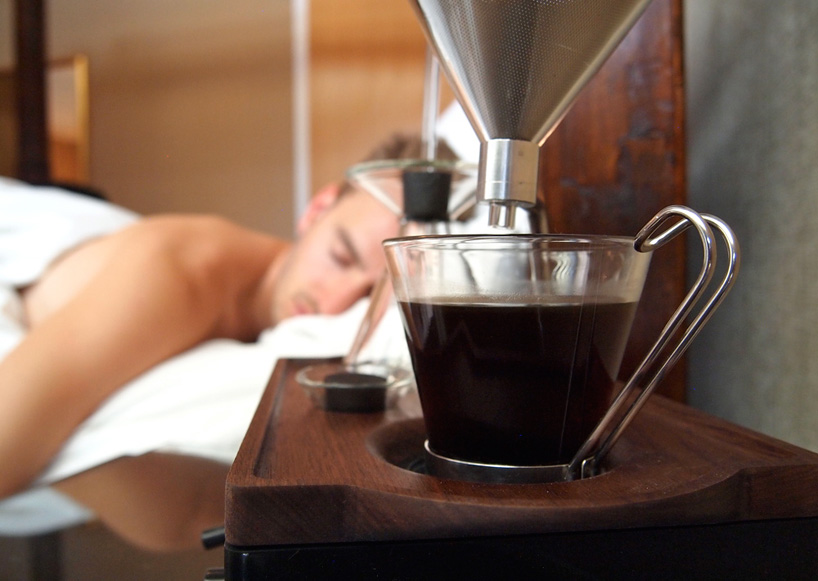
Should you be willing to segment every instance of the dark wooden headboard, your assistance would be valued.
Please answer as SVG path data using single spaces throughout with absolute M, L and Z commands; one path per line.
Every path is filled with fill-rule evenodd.
M 45 75 L 46 62 L 45 23 L 44 0 L 15 0 L 16 34 L 16 46 L 17 62 L 15 68 L 16 75 L 17 149 L 17 178 L 33 183 L 46 183 L 50 181 L 47 132 Z
M 563 233 L 589 233 L 633 235 L 660 209 L 671 204 L 686 204 L 686 193 L 682 23 L 682 0 L 654 0 L 640 20 L 581 94 L 575 104 L 541 149 L 539 194 L 546 207 L 552 231 Z M 685 244 L 681 238 L 656 252 L 652 264 L 630 347 L 623 365 L 623 373 L 635 368 L 685 294 Z M 683 360 L 659 387 L 659 391 L 680 401 L 684 400 L 686 375 Z

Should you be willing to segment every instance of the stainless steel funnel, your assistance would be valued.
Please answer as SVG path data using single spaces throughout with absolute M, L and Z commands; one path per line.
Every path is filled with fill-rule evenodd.
M 651 0 L 410 0 L 457 98 L 481 141 L 481 152 L 478 183 L 479 198 L 492 204 L 490 220 L 493 225 L 513 226 L 513 205 L 530 206 L 536 199 L 539 147 L 560 121 L 581 89 L 599 68 L 649 4 Z

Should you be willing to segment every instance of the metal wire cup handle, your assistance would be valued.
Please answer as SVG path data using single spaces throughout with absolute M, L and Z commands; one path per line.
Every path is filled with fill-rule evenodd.
M 708 214 L 700 214 L 684 206 L 674 205 L 663 209 L 646 224 L 634 239 L 634 248 L 640 252 L 652 252 L 693 226 L 702 241 L 702 267 L 695 282 L 664 328 L 648 354 L 615 398 L 605 415 L 574 457 L 565 467 L 564 480 L 572 480 L 595 475 L 608 452 L 651 394 L 673 365 L 679 360 L 731 288 L 740 265 L 740 249 L 734 233 L 723 220 Z M 718 252 L 713 233 L 714 228 L 720 234 L 725 243 L 729 261 L 724 276 L 714 291 L 691 320 L 692 311 L 703 299 L 713 279 Z M 689 324 L 675 344 L 670 344 L 687 319 Z M 667 226 L 675 217 L 681 219 Z

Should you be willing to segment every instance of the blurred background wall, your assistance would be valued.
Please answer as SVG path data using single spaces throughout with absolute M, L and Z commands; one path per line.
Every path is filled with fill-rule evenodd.
M 408 0 L 310 0 L 310 81 L 312 158 L 313 162 L 312 178 L 314 186 L 318 187 L 342 174 L 348 166 L 357 162 L 378 142 L 394 131 L 417 132 L 421 131 L 426 50 L 426 41 Z M 442 81 L 441 97 L 442 107 L 454 98 L 446 83 Z
M 818 2 L 811 0 L 686 0 L 686 49 L 688 121 L 689 201 L 696 209 L 713 213 L 725 219 L 735 230 L 743 248 L 743 267 L 733 291 L 691 349 L 688 402 L 717 415 L 818 452 L 818 229 L 815 224 L 818 207 Z
M 88 57 L 90 92 L 90 184 L 106 193 L 113 201 L 143 213 L 178 211 L 216 212 L 253 227 L 289 236 L 293 225 L 292 184 L 292 105 L 290 11 L 289 0 L 234 0 L 226 2 L 143 0 L 136 2 L 109 2 L 105 0 L 48 0 L 44 3 L 47 24 L 46 41 L 49 59 L 60 59 L 80 52 Z M 14 64 L 14 0 L 0 0 L 0 68 Z

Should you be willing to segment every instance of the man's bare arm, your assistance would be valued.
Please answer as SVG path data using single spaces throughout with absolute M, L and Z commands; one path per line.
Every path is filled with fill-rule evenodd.
M 174 256 L 148 244 L 112 261 L 87 287 L 66 305 L 30 332 L 26 339 L 0 364 L 0 498 L 25 487 L 48 463 L 75 428 L 118 388 L 152 366 L 208 338 L 216 325 L 224 298 L 218 285 L 209 287 Z

